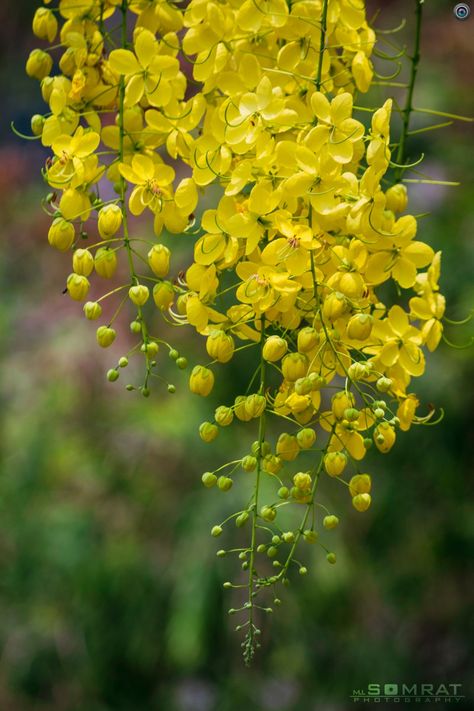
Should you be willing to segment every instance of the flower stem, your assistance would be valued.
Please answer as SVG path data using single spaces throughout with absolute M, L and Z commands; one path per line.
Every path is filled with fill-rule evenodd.
M 327 20 L 328 0 L 323 0 L 323 3 L 321 13 L 321 28 L 320 26 L 321 33 L 320 38 L 319 57 L 318 62 L 317 73 L 315 81 L 317 91 L 320 91 L 322 80 L 322 72 L 324 53 L 326 38 L 327 24 Z
M 413 110 L 413 96 L 420 57 L 420 48 L 421 36 L 422 16 L 424 0 L 416 0 L 416 14 L 415 41 L 414 52 L 411 58 L 411 69 L 406 103 L 402 113 L 403 119 L 402 130 L 398 147 L 396 162 L 398 166 L 395 171 L 395 183 L 400 182 L 404 170 L 403 163 L 405 158 L 406 146 L 406 142 L 408 134 L 411 114 Z

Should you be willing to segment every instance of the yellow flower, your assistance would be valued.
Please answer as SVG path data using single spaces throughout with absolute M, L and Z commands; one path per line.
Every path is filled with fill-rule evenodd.
M 126 49 L 117 49 L 112 51 L 109 56 L 109 64 L 113 71 L 126 77 L 125 106 L 130 107 L 138 104 L 144 95 L 151 106 L 162 107 L 167 105 L 173 97 L 173 81 L 177 78 L 179 71 L 179 61 L 174 57 L 159 53 L 159 45 L 153 33 L 141 27 L 135 34 L 134 47 L 134 52 Z
M 162 212 L 164 200 L 171 199 L 171 192 L 170 187 L 175 174 L 173 169 L 161 162 L 156 161 L 145 155 L 137 154 L 132 158 L 131 165 L 123 163 L 119 165 L 120 174 L 129 182 L 136 184 L 129 198 L 129 208 L 133 215 L 140 215 L 147 208 L 154 212 Z
M 114 236 L 119 229 L 122 223 L 122 211 L 118 205 L 114 204 L 103 206 L 99 211 L 98 216 L 98 228 L 100 236 L 104 239 L 107 239 Z
M 367 348 L 367 352 L 376 354 L 377 361 L 388 368 L 398 363 L 409 375 L 420 376 L 425 370 L 425 359 L 420 346 L 422 342 L 422 336 L 419 330 L 410 325 L 408 316 L 399 305 L 395 305 L 390 310 L 386 319 L 374 321 L 373 335 L 382 341 L 381 346 Z
M 364 125 L 352 118 L 352 110 L 353 100 L 351 94 L 346 92 L 338 95 L 330 102 L 322 92 L 314 92 L 311 97 L 311 106 L 318 121 L 318 125 L 309 132 L 305 139 L 305 145 L 316 153 L 320 154 L 321 150 L 337 163 L 344 164 L 349 163 L 353 156 L 353 144 L 361 139 L 364 134 Z

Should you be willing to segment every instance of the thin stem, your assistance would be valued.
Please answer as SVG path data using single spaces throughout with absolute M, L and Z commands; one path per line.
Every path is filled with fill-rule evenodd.
M 254 606 L 253 602 L 254 594 L 254 586 L 255 578 L 258 577 L 255 568 L 255 560 L 257 544 L 258 507 L 260 483 L 262 468 L 262 444 L 265 438 L 266 414 L 265 409 L 260 416 L 259 423 L 257 461 L 252 517 L 248 588 L 248 605 L 249 613 L 248 624 L 249 626 L 245 641 L 244 654 L 244 658 L 246 665 L 250 664 L 254 655 L 256 646 L 255 635 L 259 633 L 254 623 Z M 259 395 L 265 395 L 266 379 L 266 363 L 263 357 L 263 348 L 265 337 L 265 317 L 263 314 L 261 322 L 260 355 L 260 380 Z
M 406 142 L 408 134 L 411 114 L 413 110 L 413 98 L 414 90 L 420 57 L 420 51 L 422 16 L 424 0 L 416 0 L 416 19 L 414 52 L 411 58 L 411 70 L 406 103 L 403 112 L 403 119 L 402 130 L 398 147 L 396 162 L 398 166 L 395 171 L 395 182 L 399 182 L 404 171 L 403 163 L 405 158 L 406 148 Z
M 320 29 L 321 33 L 320 38 L 319 57 L 318 62 L 317 73 L 315 81 L 317 91 L 320 91 L 322 80 L 322 72 L 324 53 L 326 37 L 327 25 L 327 20 L 328 0 L 323 0 L 321 15 L 321 24 Z

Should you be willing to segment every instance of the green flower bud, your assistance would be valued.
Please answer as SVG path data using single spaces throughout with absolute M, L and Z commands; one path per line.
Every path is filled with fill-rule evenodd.
M 96 338 L 99 345 L 104 348 L 109 347 L 114 341 L 116 337 L 116 331 L 112 328 L 108 327 L 104 325 L 98 328 L 96 334 Z
M 96 320 L 101 316 L 102 312 L 102 306 L 97 302 L 93 302 L 89 301 L 84 304 L 83 310 L 85 315 L 87 319 L 92 320 Z
M 201 478 L 202 482 L 206 488 L 210 488 L 214 486 L 216 484 L 217 480 L 217 479 L 216 475 L 211 472 L 205 472 L 202 476 Z
M 257 465 L 257 460 L 254 456 L 248 455 L 246 455 L 242 460 L 241 465 L 243 470 L 247 472 L 251 472 L 254 471 Z
M 260 513 L 261 517 L 265 520 L 270 522 L 274 520 L 276 518 L 277 512 L 273 507 L 266 505 L 261 508 Z
M 138 321 L 132 321 L 130 324 L 130 329 L 132 332 L 133 333 L 137 334 L 141 333 L 142 328 L 140 322 Z
M 116 381 L 119 377 L 119 372 L 115 369 L 109 369 L 107 373 L 107 380 L 111 382 L 112 382 Z
M 337 527 L 339 523 L 339 519 L 337 516 L 333 515 L 328 515 L 324 517 L 323 521 L 323 525 L 327 530 L 331 530 Z
M 211 535 L 214 537 L 218 537 L 222 534 L 223 530 L 221 526 L 217 525 L 216 525 L 212 527 L 211 531 Z
M 215 440 L 218 435 L 219 431 L 217 426 L 209 422 L 203 422 L 199 428 L 199 433 L 200 437 L 204 442 L 209 443 Z
M 220 490 L 224 492 L 229 491 L 233 484 L 233 480 L 228 477 L 224 476 L 220 476 L 217 481 L 217 485 Z
M 326 557 L 328 562 L 331 564 L 335 564 L 336 562 L 336 554 L 331 552 L 329 553 L 328 553 Z
M 284 486 L 282 487 L 280 487 L 277 493 L 278 493 L 279 498 L 286 499 L 288 499 L 290 495 L 290 492 L 288 488 Z
M 245 525 L 245 524 L 249 518 L 249 514 L 247 511 L 243 511 L 238 517 L 237 515 L 235 522 L 237 527 L 239 528 Z

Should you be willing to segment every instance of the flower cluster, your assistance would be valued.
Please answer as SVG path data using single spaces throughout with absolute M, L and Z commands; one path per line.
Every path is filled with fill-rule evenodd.
M 254 472 L 253 496 L 247 506 L 229 518 L 250 529 L 250 543 L 237 550 L 248 582 L 225 585 L 247 589 L 244 653 L 249 661 L 256 645 L 259 590 L 288 582 L 290 564 L 307 571 L 293 556 L 299 541 L 316 542 L 320 533 L 338 526 L 338 517 L 317 507 L 317 485 L 325 475 L 344 485 L 354 508 L 363 513 L 371 504 L 371 476 L 363 470 L 363 461 L 372 444 L 385 455 L 394 445 L 398 432 L 430 418 L 420 416 L 412 381 L 425 371 L 425 350 L 435 350 L 441 337 L 445 301 L 438 288 L 441 255 L 417 237 L 417 219 L 408 213 L 405 183 L 393 178 L 390 98 L 363 123 L 353 97 L 368 90 L 375 76 L 370 57 L 377 37 L 366 21 L 364 0 L 191 0 L 184 10 L 169 0 L 59 0 L 58 8 L 39 7 L 32 22 L 36 36 L 56 46 L 31 52 L 26 72 L 39 80 L 49 112 L 32 118 L 32 130 L 51 151 L 43 176 L 53 191 L 47 199 L 53 219 L 48 238 L 51 245 L 72 255 L 72 271 L 65 284 L 71 298 L 83 302 L 87 319 L 101 319 L 103 299 L 118 300 L 117 312 L 97 329 L 98 345 L 108 347 L 115 339 L 114 321 L 128 300 L 136 313 L 130 327 L 147 362 L 143 394 L 156 370 L 159 345 L 164 343 L 180 369 L 187 360 L 148 327 L 149 300 L 168 323 L 191 326 L 204 340 L 210 363 L 194 366 L 189 378 L 190 391 L 205 397 L 212 392 L 216 373 L 243 348 L 255 353 L 255 373 L 247 392 L 216 408 L 214 421 L 204 422 L 198 430 L 203 441 L 212 443 L 221 429 L 237 422 L 257 422 L 257 441 L 234 461 L 203 474 L 204 486 L 227 492 L 243 472 Z M 170 234 L 182 234 L 190 246 L 188 268 L 172 277 L 173 252 L 160 238 Z M 135 237 L 129 217 L 145 214 L 153 221 L 154 240 Z M 118 273 L 122 283 L 89 302 L 92 275 L 108 280 Z M 213 209 L 200 210 L 200 197 L 212 186 Z M 272 443 L 265 435 L 271 416 L 281 425 Z M 128 353 L 107 376 L 115 381 L 128 362 Z M 262 500 L 262 479 L 274 482 L 274 494 Z M 286 513 L 289 507 L 304 512 L 298 525 Z M 224 525 L 215 525 L 211 534 L 220 536 Z M 138 274 L 137 263 L 144 262 L 146 275 Z M 324 547 L 331 564 L 336 556 Z M 305 452 L 304 466 L 296 461 Z

